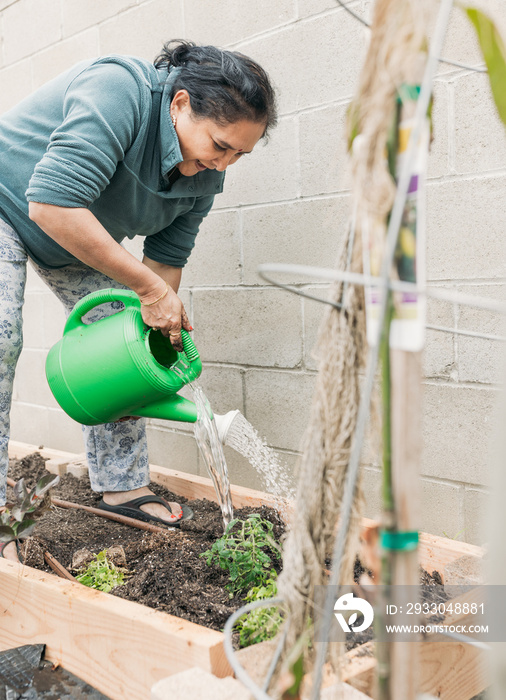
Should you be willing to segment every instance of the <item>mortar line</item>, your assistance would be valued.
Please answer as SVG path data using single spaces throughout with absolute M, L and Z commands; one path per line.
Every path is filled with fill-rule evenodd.
M 488 384 L 481 382 L 457 381 L 452 381 L 442 377 L 439 381 L 435 378 L 424 378 L 422 384 L 425 386 L 430 386 L 447 387 L 452 390 L 461 389 L 472 389 L 478 391 L 491 391 L 495 393 L 499 393 L 502 387 L 498 384 Z
M 295 203 L 319 201 L 337 198 L 345 198 L 349 197 L 351 193 L 350 189 L 345 189 L 318 194 L 304 195 L 297 197 L 290 197 L 286 199 L 272 200 L 250 203 L 246 204 L 218 206 L 214 209 L 214 213 L 224 213 L 240 209 L 251 210 L 273 206 L 278 206 Z M 506 175 L 506 168 L 498 168 L 474 173 L 466 173 L 447 175 L 439 177 L 435 177 L 427 179 L 427 185 L 434 187 L 440 185 L 450 184 L 462 182 L 478 182 L 486 180 L 499 180 Z
M 268 373 L 280 373 L 290 374 L 296 376 L 316 376 L 316 370 L 306 369 L 301 367 L 297 368 L 289 367 L 275 367 L 271 365 L 255 365 L 253 364 L 232 362 L 228 363 L 221 361 L 215 361 L 203 360 L 204 367 L 212 367 L 225 369 L 228 368 L 245 372 L 252 370 L 256 370 Z
M 286 29 L 288 29 L 296 25 L 306 24 L 313 21 L 340 13 L 347 14 L 344 9 L 336 5 L 336 6 L 312 15 L 300 18 L 297 17 L 282 24 L 275 26 L 234 42 L 224 45 L 229 49 L 234 50 L 241 49 L 251 43 L 260 39 L 266 38 L 268 39 Z
M 241 209 L 237 211 L 238 217 L 238 223 L 237 221 L 238 228 L 239 260 L 240 270 L 239 279 L 239 283 L 242 289 L 244 281 L 245 260 L 244 259 L 244 223 L 243 210 Z M 235 284 L 234 288 L 238 286 Z

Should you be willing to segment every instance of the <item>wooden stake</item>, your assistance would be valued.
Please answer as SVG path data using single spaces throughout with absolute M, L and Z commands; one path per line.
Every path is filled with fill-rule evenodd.
M 419 530 L 419 463 L 421 450 L 421 354 L 391 349 L 391 370 L 392 478 L 395 527 L 398 532 L 410 532 Z M 391 661 L 390 692 L 391 700 L 415 700 L 419 673 L 418 664 L 418 644 L 409 642 L 392 642 L 390 657 Z M 419 563 L 418 551 L 392 551 L 392 564 L 393 604 L 401 594 L 399 586 L 419 586 Z M 416 618 L 411 621 L 416 625 Z

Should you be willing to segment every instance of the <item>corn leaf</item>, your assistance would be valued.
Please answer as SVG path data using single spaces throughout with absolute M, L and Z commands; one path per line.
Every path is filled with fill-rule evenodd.
M 506 49 L 503 41 L 494 23 L 488 16 L 478 9 L 470 7 L 465 7 L 465 11 L 476 30 L 479 42 L 488 71 L 491 88 L 495 103 L 502 121 L 506 126 Z

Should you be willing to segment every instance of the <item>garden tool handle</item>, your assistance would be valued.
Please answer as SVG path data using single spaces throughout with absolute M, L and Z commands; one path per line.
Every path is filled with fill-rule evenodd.
M 118 289 L 110 288 L 96 291 L 88 295 L 76 303 L 69 316 L 65 325 L 64 334 L 74 329 L 85 325 L 82 321 L 82 317 L 94 308 L 102 304 L 117 301 L 122 302 L 126 308 L 133 307 L 140 309 L 140 301 L 137 295 L 132 290 Z

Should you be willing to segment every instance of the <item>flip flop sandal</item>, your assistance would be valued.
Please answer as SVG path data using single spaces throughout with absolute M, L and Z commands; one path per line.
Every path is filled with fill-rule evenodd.
M 20 563 L 24 564 L 24 559 L 21 553 L 21 552 L 18 540 L 14 540 L 16 547 L 17 555 Z M 6 546 L 7 546 L 12 543 L 10 542 L 6 543 L 0 543 L 0 558 L 8 559 L 4 554 L 4 550 Z
M 159 523 L 169 527 L 179 527 L 182 520 L 188 520 L 194 517 L 194 511 L 188 506 L 182 503 L 182 516 L 179 520 L 172 522 L 151 515 L 141 510 L 140 506 L 150 503 L 158 503 L 162 505 L 172 514 L 172 511 L 168 502 L 159 496 L 153 495 L 147 495 L 116 505 L 107 504 L 102 498 L 97 507 L 102 510 L 133 518 L 142 521 Z

